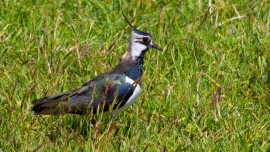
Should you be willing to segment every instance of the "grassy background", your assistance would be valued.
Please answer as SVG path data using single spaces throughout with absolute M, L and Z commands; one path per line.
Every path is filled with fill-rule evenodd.
M 93 151 L 202 151 L 270 151 L 270 55 L 270 6 L 269 1 L 264 0 L 222 1 L 137 1 L 126 2 L 110 1 L 48 1 L 16 1 L 2 0 L 0 4 L 0 136 L 0 151 L 31 151 L 36 150 L 47 151 L 80 150 Z M 129 36 L 131 31 L 121 14 L 121 8 L 136 27 L 151 33 L 157 44 L 164 48 L 163 52 L 151 50 L 146 54 L 143 81 L 143 91 L 137 103 L 127 110 L 117 119 L 115 127 L 110 127 L 111 121 L 107 116 L 100 115 L 96 117 L 98 121 L 95 127 L 89 124 L 87 116 L 76 116 L 72 115 L 58 116 L 33 116 L 31 110 L 31 101 L 35 99 L 76 88 L 88 80 L 114 67 L 120 60 L 128 46 Z

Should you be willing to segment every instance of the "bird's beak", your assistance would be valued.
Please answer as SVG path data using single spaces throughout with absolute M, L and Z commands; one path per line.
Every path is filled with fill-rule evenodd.
M 162 51 L 163 49 L 153 42 L 151 42 L 149 46 L 151 48 L 152 48 Z

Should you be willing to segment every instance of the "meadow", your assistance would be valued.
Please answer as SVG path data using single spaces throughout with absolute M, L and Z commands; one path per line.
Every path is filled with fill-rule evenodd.
M 2 0 L 0 4 L 0 151 L 152 151 L 270 151 L 270 18 L 270 3 L 266 0 L 218 1 L 204 0 L 174 1 L 111 1 L 85 0 L 73 1 L 34 0 L 30 1 Z M 92 78 L 111 69 L 118 64 L 128 47 L 131 30 L 122 15 L 121 9 L 136 28 L 151 33 L 156 43 L 163 48 L 163 53 L 152 49 L 146 53 L 144 62 L 143 91 L 138 100 L 133 106 L 120 115 L 113 127 L 110 115 L 104 114 L 95 116 L 97 124 L 90 124 L 87 116 L 70 115 L 52 116 L 37 116 L 32 113 L 32 100 L 76 88 Z

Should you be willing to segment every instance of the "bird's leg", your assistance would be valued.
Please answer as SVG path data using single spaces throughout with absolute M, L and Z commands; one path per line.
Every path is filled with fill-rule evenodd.
M 112 118 L 109 128 L 109 132 L 111 133 L 115 130 L 116 124 L 116 119 L 118 118 L 119 114 L 112 114 Z
M 90 120 L 90 124 L 95 125 L 96 123 L 95 119 L 91 118 Z
M 109 129 L 109 133 L 112 133 L 114 131 L 116 124 L 114 120 L 112 120 L 112 122 L 110 124 Z
M 91 108 L 90 111 L 89 118 L 90 124 L 95 125 L 96 123 L 95 119 L 93 117 L 94 113 L 93 115 L 93 108 Z

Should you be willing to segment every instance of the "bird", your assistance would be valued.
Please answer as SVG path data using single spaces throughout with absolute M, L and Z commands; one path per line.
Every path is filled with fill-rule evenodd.
M 132 30 L 131 33 L 129 45 L 127 51 L 124 56 L 120 63 L 110 70 L 106 72 L 87 82 L 78 88 L 51 96 L 47 96 L 39 99 L 37 99 L 32 102 L 33 106 L 32 109 L 35 115 L 50 115 L 73 114 L 77 114 L 81 115 L 90 114 L 94 115 L 101 111 L 104 112 L 110 112 L 115 120 L 125 109 L 126 109 L 132 105 L 137 99 L 141 92 L 142 88 L 142 82 L 141 78 L 143 73 L 144 57 L 145 53 L 150 49 L 154 49 L 162 51 L 163 49 L 154 42 L 151 34 L 137 29 L 129 22 L 123 13 L 124 18 L 129 25 Z

